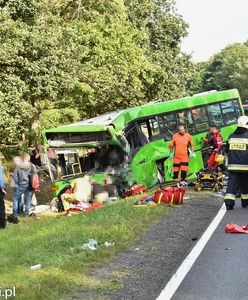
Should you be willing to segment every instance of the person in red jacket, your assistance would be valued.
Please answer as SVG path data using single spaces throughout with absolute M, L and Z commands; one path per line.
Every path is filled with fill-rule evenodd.
M 181 182 L 182 184 L 186 184 L 185 180 L 186 180 L 188 168 L 189 154 L 189 149 L 187 148 L 190 148 L 190 155 L 191 157 L 195 156 L 194 149 L 194 145 L 193 141 L 192 136 L 185 131 L 184 125 L 180 124 L 178 127 L 178 133 L 174 134 L 172 140 L 171 144 L 169 145 L 170 155 L 171 160 L 173 156 L 172 152 L 174 148 L 175 149 L 174 153 L 173 164 L 173 179 L 176 180 L 180 179 L 179 177 L 179 173 L 181 170 L 180 178 L 181 176 Z
M 210 171 L 216 171 L 218 166 L 218 162 L 216 162 L 216 155 L 217 157 L 220 153 L 221 149 L 223 145 L 223 139 L 220 133 L 219 132 L 218 127 L 214 125 L 210 126 L 210 134 L 208 138 L 203 138 L 203 141 L 209 144 L 212 148 L 212 152 L 207 162 L 207 166 Z

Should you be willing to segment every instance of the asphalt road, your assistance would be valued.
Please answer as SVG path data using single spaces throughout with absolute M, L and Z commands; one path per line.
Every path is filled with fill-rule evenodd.
M 229 223 L 235 223 L 241 225 L 248 225 L 248 208 L 240 208 L 240 200 L 237 200 L 234 211 L 227 211 L 222 220 L 193 266 L 185 278 L 172 298 L 174 300 L 203 300 L 207 299 L 220 300 L 231 300 L 235 299 L 242 300 L 248 300 L 248 234 L 229 234 L 224 232 L 225 225 Z
M 130 247 L 128 251 L 116 255 L 111 263 L 107 264 L 100 264 L 90 275 L 94 277 L 98 280 L 105 280 L 118 281 L 122 287 L 115 290 L 98 290 L 84 291 L 83 289 L 69 299 L 82 299 L 86 300 L 101 299 L 118 300 L 122 299 L 147 300 L 155 300 L 158 296 L 186 256 L 194 246 L 217 213 L 223 202 L 223 197 L 212 192 L 201 192 L 187 191 L 185 200 L 183 206 L 175 206 L 171 209 L 171 213 L 158 222 L 151 225 L 146 233 Z

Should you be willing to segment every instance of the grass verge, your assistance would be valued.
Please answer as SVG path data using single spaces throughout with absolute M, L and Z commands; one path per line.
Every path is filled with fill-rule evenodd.
M 132 203 L 142 196 L 137 196 L 126 199 L 122 199 L 111 205 L 70 217 L 60 216 L 56 218 L 52 217 L 42 217 L 38 220 L 34 218 L 22 218 L 19 224 L 11 224 L 4 230 L 0 231 L 0 251 L 1 255 L 0 266 L 0 286 L 2 290 L 15 287 L 16 299 L 60 299 L 72 294 L 78 290 L 116 289 L 121 282 L 104 282 L 90 276 L 90 272 L 98 262 L 108 262 L 117 251 L 125 251 L 130 244 L 137 238 L 141 236 L 151 223 L 155 222 L 168 213 L 170 206 L 135 207 Z M 98 241 L 99 246 L 95 251 L 81 249 L 82 244 L 86 243 L 90 238 Z M 31 265 L 42 264 L 41 268 L 35 271 L 30 269 Z M 106 247 L 102 244 L 107 241 L 114 243 L 114 246 Z

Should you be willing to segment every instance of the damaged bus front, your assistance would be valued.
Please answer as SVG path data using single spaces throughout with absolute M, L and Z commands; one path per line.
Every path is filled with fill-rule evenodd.
M 71 182 L 74 178 L 81 177 L 88 174 L 91 179 L 99 183 L 103 183 L 105 179 L 110 177 L 112 181 L 117 187 L 117 189 L 121 190 L 132 184 L 131 176 L 129 170 L 129 161 L 128 157 L 129 147 L 126 139 L 122 136 L 116 134 L 113 125 L 85 125 L 83 121 L 78 123 L 72 124 L 44 131 L 45 147 L 47 151 L 48 159 L 48 167 L 50 176 L 53 182 L 53 187 L 56 197 L 60 190 Z

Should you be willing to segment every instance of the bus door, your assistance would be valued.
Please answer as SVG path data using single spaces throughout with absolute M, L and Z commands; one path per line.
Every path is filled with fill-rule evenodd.
M 146 186 L 146 187 L 151 186 L 157 182 L 157 168 L 155 162 L 151 160 L 151 155 L 149 145 L 149 141 L 146 135 L 137 122 L 130 123 L 125 129 L 125 134 L 126 138 L 129 143 L 130 147 L 131 165 L 132 173 L 135 181 Z M 142 124 L 143 128 L 146 124 Z

